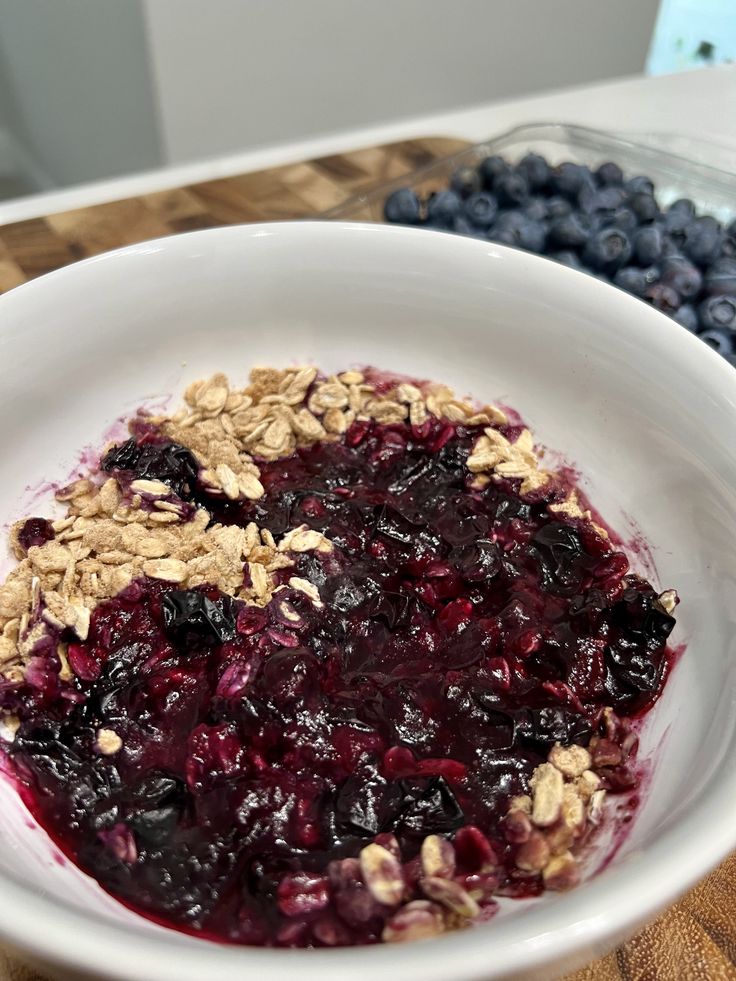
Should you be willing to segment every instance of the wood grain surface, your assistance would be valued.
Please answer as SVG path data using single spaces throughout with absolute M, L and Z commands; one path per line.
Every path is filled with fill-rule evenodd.
M 81 258 L 154 237 L 234 223 L 309 217 L 333 207 L 360 189 L 399 176 L 463 148 L 464 142 L 435 137 L 381 146 L 197 184 L 0 226 L 0 292 Z M 736 978 L 736 854 L 663 915 L 619 950 L 568 977 L 567 981 L 729 981 Z M 40 976 L 0 951 L 0 981 L 41 981 Z

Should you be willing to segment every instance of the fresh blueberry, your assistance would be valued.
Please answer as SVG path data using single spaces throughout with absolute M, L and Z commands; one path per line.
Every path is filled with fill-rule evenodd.
M 571 200 L 575 200 L 584 184 L 591 182 L 592 176 L 589 168 L 582 165 L 570 162 L 564 162 L 555 167 L 550 176 L 549 184 L 553 191 Z
M 655 223 L 638 229 L 632 239 L 633 254 L 637 263 L 642 266 L 648 266 L 658 261 L 662 256 L 663 236 L 661 227 Z
M 719 256 L 722 238 L 722 233 L 719 223 L 710 216 L 704 216 L 695 219 L 687 226 L 683 246 L 683 252 L 694 262 L 701 266 L 705 266 L 714 261 Z
M 715 327 L 706 329 L 698 335 L 701 339 L 718 353 L 725 356 L 736 354 L 736 349 L 734 345 L 734 334 L 729 330 Z
M 684 233 L 688 224 L 692 221 L 695 216 L 695 209 L 693 203 L 688 199 L 678 199 L 670 205 L 664 215 L 664 222 L 666 230 L 671 234 L 675 234 L 679 235 Z
M 591 230 L 591 224 L 587 216 L 577 213 L 570 214 L 553 220 L 550 225 L 549 236 L 550 242 L 562 249 L 581 248 L 588 240 Z
M 646 290 L 644 298 L 650 302 L 653 307 L 671 316 L 681 306 L 681 298 L 675 289 L 661 282 L 660 282 L 654 284 Z
M 494 185 L 494 190 L 500 204 L 507 207 L 516 207 L 522 205 L 528 200 L 529 194 L 529 184 L 522 173 L 511 173 L 499 176 Z
M 468 220 L 464 215 L 459 215 L 455 220 L 453 227 L 453 231 L 458 234 L 481 238 L 485 238 L 485 234 L 483 230 L 479 228 Z
M 646 223 L 655 220 L 659 214 L 659 209 L 653 195 L 643 192 L 637 192 L 630 196 L 628 203 L 629 208 L 634 212 L 640 223 Z
M 651 196 L 654 190 L 654 186 L 651 180 L 644 176 L 634 176 L 625 182 L 625 187 L 629 194 L 645 193 Z
M 623 173 L 620 167 L 616 163 L 608 161 L 600 165 L 595 173 L 596 179 L 601 186 L 620 186 L 623 182 Z
M 697 312 L 691 304 L 683 304 L 675 313 L 673 319 L 689 331 L 695 333 L 699 329 L 699 324 Z
M 464 199 L 475 193 L 481 189 L 481 178 L 477 171 L 471 167 L 464 166 L 455 170 L 450 179 L 450 189 L 456 193 L 459 197 Z
M 625 266 L 618 270 L 613 277 L 613 283 L 618 287 L 639 297 L 644 297 L 648 288 L 657 282 L 659 275 L 659 271 L 655 266 L 644 269 L 634 266 Z
M 584 261 L 592 270 L 612 273 L 622 266 L 626 265 L 631 255 L 631 243 L 625 232 L 616 228 L 604 228 L 594 233 L 587 242 L 582 257 Z
M 729 329 L 736 330 L 736 297 L 721 295 L 710 297 L 703 301 L 698 308 L 699 320 L 702 328 L 707 330 L 716 329 Z
M 623 205 L 610 215 L 607 220 L 607 224 L 611 227 L 617 228 L 629 234 L 634 232 L 637 227 L 638 223 L 637 217 L 631 209 Z
M 694 299 L 701 290 L 703 283 L 703 278 L 700 270 L 685 257 L 678 255 L 672 255 L 663 259 L 661 266 L 661 279 L 663 283 L 675 289 L 682 298 L 687 300 Z
M 493 155 L 484 159 L 478 166 L 478 173 L 483 187 L 487 190 L 493 190 L 497 179 L 501 176 L 507 174 L 510 170 L 509 164 L 501 157 L 497 155 Z
M 472 194 L 465 202 L 464 207 L 464 214 L 476 227 L 486 229 L 491 226 L 496 216 L 498 209 L 498 205 L 494 196 L 487 192 L 481 191 Z
M 594 201 L 596 210 L 607 212 L 615 212 L 618 208 L 622 206 L 626 198 L 625 193 L 622 188 L 615 186 L 609 186 L 598 190 L 595 195 Z
M 564 217 L 570 214 L 573 209 L 572 203 L 568 200 L 558 195 L 555 195 L 548 198 L 546 203 L 548 216 L 551 219 Z
M 453 228 L 455 219 L 459 216 L 462 204 L 460 196 L 454 190 L 442 190 L 430 196 L 427 205 L 427 222 L 435 227 L 446 228 Z
M 704 282 L 705 292 L 710 295 L 727 295 L 736 296 L 736 258 L 721 256 L 708 269 L 705 275 Z
M 555 252 L 550 254 L 550 258 L 559 263 L 579 271 L 586 271 L 582 263 L 579 256 L 576 252 L 569 250 Z
M 400 188 L 389 195 L 385 202 L 384 209 L 384 216 L 388 222 L 413 225 L 419 224 L 421 220 L 421 209 L 420 202 L 415 192 L 409 188 Z
M 534 252 L 540 252 L 544 250 L 546 235 L 546 229 L 543 223 L 529 219 L 521 209 L 507 209 L 499 213 L 496 222 L 488 234 L 489 239 L 493 241 Z
M 524 214 L 530 219 L 536 221 L 544 221 L 548 216 L 548 208 L 547 201 L 541 197 L 532 197 L 524 207 Z
M 545 187 L 549 179 L 550 173 L 550 168 L 547 162 L 541 155 L 533 153 L 529 153 L 521 159 L 516 169 L 526 178 L 528 185 L 532 190 L 539 190 Z

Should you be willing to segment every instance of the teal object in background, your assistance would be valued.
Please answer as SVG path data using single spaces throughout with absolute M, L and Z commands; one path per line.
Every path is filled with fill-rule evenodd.
M 646 65 L 647 74 L 658 75 L 736 61 L 736 0 L 662 0 Z

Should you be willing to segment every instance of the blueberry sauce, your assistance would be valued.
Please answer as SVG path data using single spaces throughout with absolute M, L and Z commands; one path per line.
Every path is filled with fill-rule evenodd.
M 10 752 L 27 806 L 66 854 L 122 902 L 160 923 L 223 942 L 296 947 L 378 942 L 387 914 L 369 895 L 348 862 L 379 835 L 394 833 L 409 877 L 422 839 L 432 833 L 454 838 L 460 872 L 477 878 L 492 860 L 497 893 L 532 896 L 542 890 L 540 875 L 520 873 L 502 829 L 509 799 L 528 790 L 530 776 L 556 741 L 584 743 L 604 732 L 604 706 L 629 719 L 649 710 L 661 691 L 672 655 L 666 641 L 675 621 L 658 607 L 654 587 L 630 573 L 625 555 L 588 523 L 548 512 L 547 504 L 563 493 L 556 484 L 522 500 L 515 481 L 493 482 L 478 490 L 464 463 L 481 430 L 431 420 L 420 427 L 356 422 L 338 442 L 323 442 L 260 468 L 266 495 L 255 502 L 206 501 L 216 521 L 267 527 L 276 539 L 301 524 L 322 531 L 334 545 L 332 551 L 293 554 L 294 567 L 280 571 L 283 585 L 266 608 L 250 607 L 207 586 L 183 591 L 172 584 L 143 578 L 95 609 L 86 642 L 69 642 L 70 683 L 53 674 L 1 696 L 22 720 Z M 196 473 L 174 444 L 150 441 L 119 446 L 104 468 L 169 480 L 183 500 L 197 498 Z M 597 770 L 612 791 L 630 789 L 634 779 L 615 752 Z M 97 742 L 100 729 L 112 729 L 123 741 L 119 752 L 103 756 Z M 287 583 L 295 575 L 317 586 L 322 606 Z

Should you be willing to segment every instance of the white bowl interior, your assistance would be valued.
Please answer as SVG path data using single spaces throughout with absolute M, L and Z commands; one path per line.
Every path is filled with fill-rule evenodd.
M 688 646 L 644 732 L 641 755 L 654 763 L 652 780 L 630 834 L 607 869 L 572 894 L 545 898 L 541 903 L 462 935 L 403 949 L 294 953 L 212 947 L 136 918 L 55 854 L 6 786 L 0 790 L 0 872 L 15 908 L 0 924 L 0 933 L 44 957 L 56 957 L 117 977 L 134 977 L 144 955 L 149 977 L 195 978 L 214 957 L 223 976 L 283 977 L 296 966 L 302 978 L 372 977 L 391 963 L 404 979 L 488 978 L 563 958 L 590 957 L 685 887 L 736 842 L 732 814 L 723 813 L 736 797 L 735 719 L 736 637 L 736 374 L 682 329 L 621 292 L 537 258 L 477 241 L 384 227 L 303 224 L 229 228 L 149 243 L 83 263 L 8 294 L 0 300 L 0 513 L 7 521 L 42 507 L 44 482 L 67 479 L 85 446 L 97 446 L 116 419 L 150 398 L 179 394 L 188 381 L 219 369 L 242 382 L 252 364 L 315 363 L 328 370 L 365 363 L 446 382 L 463 394 L 505 402 L 519 410 L 541 442 L 563 453 L 584 475 L 583 485 L 602 514 L 626 538 L 649 543 L 659 585 L 677 587 L 682 599 L 673 641 Z M 83 922 L 74 910 L 83 910 L 89 936 L 64 939 Z M 638 562 L 651 573 L 645 549 Z

